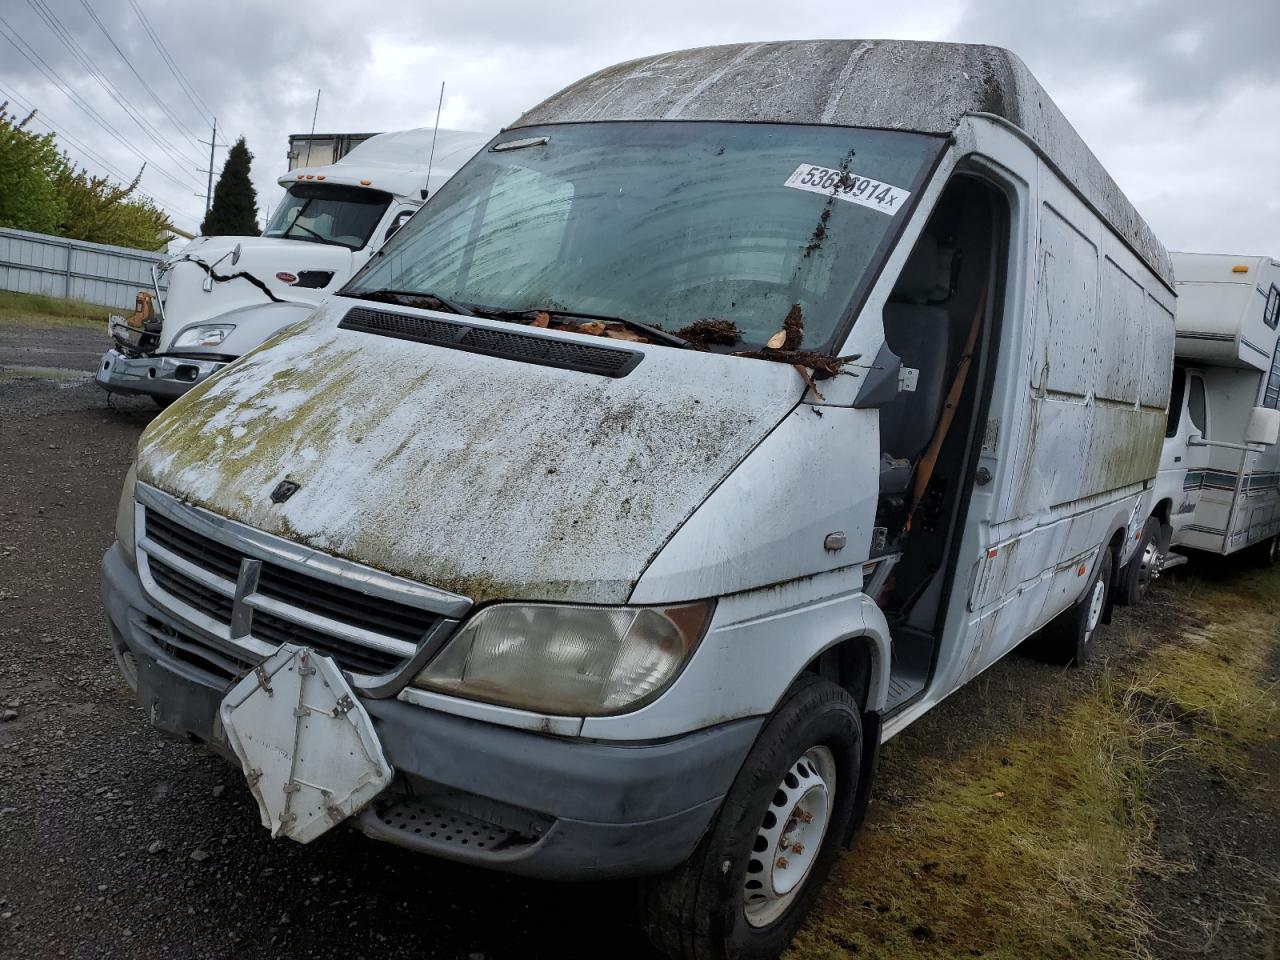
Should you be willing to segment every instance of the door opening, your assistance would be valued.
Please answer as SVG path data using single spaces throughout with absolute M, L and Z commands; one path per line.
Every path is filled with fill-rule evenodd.
M 895 564 L 875 599 L 886 614 L 894 641 L 888 709 L 900 708 L 924 692 L 936 660 L 964 516 L 967 510 L 994 368 L 993 346 L 997 341 L 996 319 L 1000 314 L 1008 247 L 1008 205 L 1002 193 L 984 179 L 960 174 L 947 186 L 895 285 L 884 311 L 885 343 L 902 361 L 901 389 L 894 400 L 881 408 L 881 479 L 876 523 L 886 559 Z

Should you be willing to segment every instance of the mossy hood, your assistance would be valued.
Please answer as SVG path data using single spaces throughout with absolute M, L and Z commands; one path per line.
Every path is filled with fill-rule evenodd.
M 502 599 L 623 603 L 648 564 L 679 526 L 800 399 L 803 383 L 790 366 L 660 346 L 626 344 L 646 355 L 636 368 L 618 380 L 336 328 L 352 302 L 339 297 L 191 392 L 151 424 L 139 442 L 139 479 L 196 506 L 327 552 L 480 600 Z M 284 478 L 301 486 L 284 504 L 272 503 L 270 492 Z M 530 332 L 582 341 L 581 334 Z

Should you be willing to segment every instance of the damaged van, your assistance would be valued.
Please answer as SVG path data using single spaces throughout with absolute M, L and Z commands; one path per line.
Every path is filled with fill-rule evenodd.
M 342 823 L 407 849 L 536 878 L 641 877 L 643 925 L 659 948 L 675 958 L 772 957 L 785 947 L 866 812 L 879 746 L 1033 634 L 1064 663 L 1088 657 L 1159 461 L 1172 373 L 1174 292 L 1170 257 L 1019 58 L 991 46 L 853 40 L 756 43 L 682 51 L 625 63 L 568 86 L 505 128 L 313 316 L 192 391 L 143 433 L 102 570 L 112 646 L 158 730 L 204 742 L 242 767 L 272 834 L 307 841 Z

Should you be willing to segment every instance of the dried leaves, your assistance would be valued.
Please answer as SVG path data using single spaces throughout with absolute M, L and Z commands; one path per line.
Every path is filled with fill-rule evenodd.
M 792 364 L 808 386 L 820 400 L 824 398 L 815 385 L 814 373 L 822 378 L 834 376 L 841 372 L 844 365 L 857 357 L 840 357 L 818 351 L 808 351 L 799 349 L 803 341 L 804 329 L 802 308 L 795 302 L 788 312 L 783 322 L 783 329 L 772 335 L 762 350 L 741 352 L 737 356 Z
M 732 346 L 741 340 L 740 331 L 732 321 L 724 319 L 703 318 L 677 331 L 673 334 L 697 346 L 719 345 Z

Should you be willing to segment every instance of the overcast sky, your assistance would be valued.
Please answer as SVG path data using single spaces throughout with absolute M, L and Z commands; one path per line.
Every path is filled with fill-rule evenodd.
M 224 0 L 7 0 L 0 8 L 0 99 L 39 107 L 43 118 L 76 139 L 61 141 L 74 158 L 100 173 L 104 163 L 130 177 L 148 157 L 143 185 L 184 229 L 195 230 L 202 214 L 207 150 L 191 140 L 209 138 L 207 114 L 217 115 L 221 138 L 244 135 L 253 154 L 260 209 L 276 203 L 289 134 L 309 130 L 317 87 L 321 89 L 318 132 L 384 131 L 432 124 L 440 81 L 448 81 L 441 126 L 492 133 L 555 90 L 603 66 L 642 55 L 713 43 L 823 37 L 883 37 L 994 43 L 1011 48 L 1022 57 L 1170 249 L 1280 255 L 1280 42 L 1279 0 L 1135 0 L 1062 4 L 1015 0 L 916 0 L 912 4 L 858 3 L 810 6 L 752 0 L 594 4 L 584 0 L 358 4 L 319 0 L 297 5 Z M 143 28 L 134 7 L 141 9 L 191 85 L 196 98 L 187 95 Z M 58 87 L 63 82 L 118 133 L 108 133 Z M 3 37 L 13 37 L 58 83 L 50 80 Z M 119 90 L 150 132 L 115 102 Z M 80 56 L 107 81 L 95 80 Z

